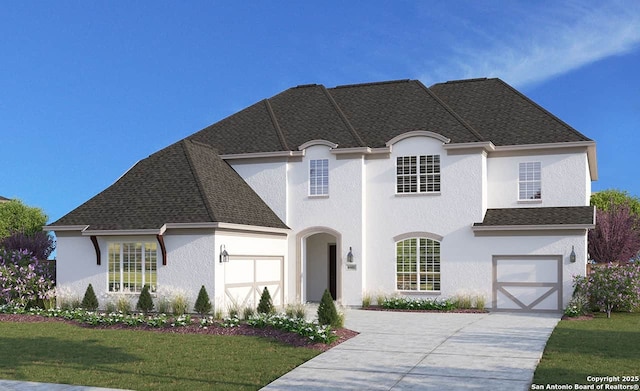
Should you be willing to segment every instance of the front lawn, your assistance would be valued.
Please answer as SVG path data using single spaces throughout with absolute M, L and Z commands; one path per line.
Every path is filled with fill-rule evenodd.
M 304 362 L 320 353 L 315 350 L 293 347 L 260 337 L 168 333 L 134 330 L 93 329 L 70 324 L 55 322 L 32 323 L 26 322 L 0 322 L 0 378 L 4 379 L 59 383 L 142 390 L 257 390 Z
M 563 320 L 557 325 L 548 342 L 541 361 L 536 370 L 533 381 L 534 385 L 573 384 L 627 384 L 632 386 L 639 383 L 634 377 L 640 376 L 640 313 L 614 313 L 609 320 L 605 314 L 597 314 L 593 320 Z M 590 376 L 601 376 L 620 377 L 619 381 L 593 381 Z M 631 376 L 625 382 L 623 376 Z

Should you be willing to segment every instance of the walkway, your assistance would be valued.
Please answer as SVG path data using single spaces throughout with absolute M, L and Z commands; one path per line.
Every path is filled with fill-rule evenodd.
M 312 359 L 263 388 L 267 391 L 286 390 L 528 390 L 536 367 L 541 357 L 548 338 L 559 320 L 560 315 L 501 313 L 472 314 L 387 312 L 350 309 L 346 311 L 345 327 L 357 331 L 361 334 Z

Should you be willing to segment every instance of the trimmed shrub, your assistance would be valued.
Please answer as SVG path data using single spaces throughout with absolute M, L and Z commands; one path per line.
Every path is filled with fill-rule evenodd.
M 208 314 L 212 309 L 212 305 L 209 298 L 208 294 L 204 285 L 202 285 L 195 303 L 194 309 L 198 314 L 203 315 Z
M 336 308 L 332 297 L 328 289 L 325 289 L 317 312 L 318 316 L 318 322 L 323 325 L 328 325 L 332 327 L 340 327 L 341 320 Z
M 153 310 L 154 306 L 152 298 L 149 289 L 150 291 L 149 285 L 145 284 L 138 299 L 136 306 L 137 309 L 143 312 L 144 315 L 146 316 L 148 312 Z
M 275 312 L 275 309 L 273 305 L 272 299 L 268 290 L 266 286 L 263 290 L 257 309 L 258 314 L 259 313 L 270 314 Z
M 81 305 L 82 308 L 91 311 L 95 311 L 99 307 L 99 303 L 94 291 L 92 284 L 89 284 L 85 292 Z

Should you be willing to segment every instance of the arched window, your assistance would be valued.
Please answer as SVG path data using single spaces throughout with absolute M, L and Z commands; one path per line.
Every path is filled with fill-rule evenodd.
M 423 291 L 427 292 L 440 291 L 441 287 L 440 258 L 440 242 L 429 238 L 419 237 L 421 238 L 410 238 L 396 242 L 396 273 L 397 289 L 404 291 Z

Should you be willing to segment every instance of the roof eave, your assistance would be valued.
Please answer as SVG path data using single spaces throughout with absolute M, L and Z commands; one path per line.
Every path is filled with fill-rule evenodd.
M 281 158 L 302 157 L 305 155 L 305 151 L 303 150 L 301 151 L 284 151 L 262 152 L 241 153 L 237 154 L 223 154 L 219 157 L 224 160 L 254 159 L 265 158 Z
M 587 230 L 595 228 L 595 223 L 593 224 L 558 224 L 536 225 L 473 225 L 471 229 L 475 232 L 483 232 L 528 231 L 554 231 L 577 230 Z

